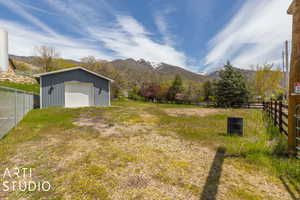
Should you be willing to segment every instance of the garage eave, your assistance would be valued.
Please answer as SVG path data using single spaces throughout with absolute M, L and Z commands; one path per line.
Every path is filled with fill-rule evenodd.
M 54 71 L 44 73 L 36 74 L 34 76 L 35 78 L 39 78 L 43 76 L 54 74 L 65 72 L 76 70 L 80 69 L 81 70 L 85 71 L 99 77 L 107 80 L 111 82 L 113 82 L 115 81 L 107 77 L 94 72 L 87 69 L 83 67 L 79 67 L 81 66 L 77 67 L 70 68 Z

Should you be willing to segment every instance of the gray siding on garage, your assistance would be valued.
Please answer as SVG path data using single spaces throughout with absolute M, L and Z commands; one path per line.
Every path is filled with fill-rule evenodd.
M 65 106 L 65 87 L 64 82 L 72 81 L 76 81 L 89 83 L 93 83 L 95 96 L 94 98 L 95 106 L 109 106 L 110 102 L 109 85 L 110 84 L 109 80 L 102 78 L 83 70 L 79 69 L 74 69 L 76 70 L 67 71 L 53 74 L 45 75 L 40 78 L 41 92 L 41 107 L 44 108 L 52 106 Z

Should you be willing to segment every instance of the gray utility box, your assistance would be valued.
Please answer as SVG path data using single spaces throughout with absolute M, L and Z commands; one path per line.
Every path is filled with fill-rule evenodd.
M 243 118 L 235 117 L 228 117 L 227 126 L 227 133 L 230 135 L 236 134 L 240 136 L 243 136 L 244 135 L 243 122 Z

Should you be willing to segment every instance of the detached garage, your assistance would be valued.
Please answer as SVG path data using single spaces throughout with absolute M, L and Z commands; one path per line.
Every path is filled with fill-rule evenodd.
M 114 81 L 102 75 L 101 75 L 86 69 L 82 67 L 76 67 L 34 75 L 39 80 L 40 84 L 40 107 L 45 108 L 53 106 L 61 106 L 71 108 L 81 107 L 96 106 L 110 106 L 110 83 Z

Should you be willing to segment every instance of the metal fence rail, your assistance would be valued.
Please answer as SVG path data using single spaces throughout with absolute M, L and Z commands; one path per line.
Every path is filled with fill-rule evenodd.
M 21 121 L 26 114 L 28 112 L 32 109 L 36 107 L 38 107 L 38 101 L 39 97 L 37 95 L 23 91 L 5 87 L 0 86 L 0 138 L 1 138 L 20 121 Z

